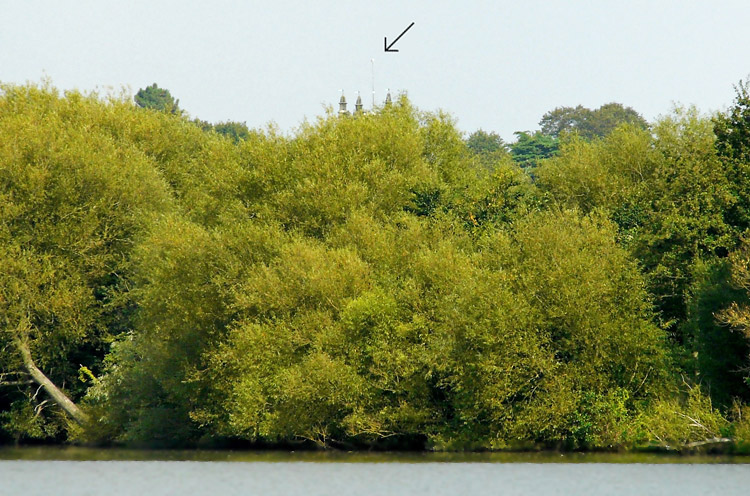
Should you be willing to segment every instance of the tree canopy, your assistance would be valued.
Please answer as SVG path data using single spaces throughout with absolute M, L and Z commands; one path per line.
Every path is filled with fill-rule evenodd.
M 139 90 L 133 98 L 136 103 L 139 107 L 172 113 L 180 113 L 179 100 L 175 100 L 170 93 L 169 90 L 158 87 L 156 83 Z
M 627 122 L 592 140 L 578 132 L 558 138 L 540 132 L 520 134 L 508 153 L 498 135 L 480 130 L 465 139 L 449 114 L 417 110 L 404 95 L 376 112 L 348 115 L 327 114 L 287 135 L 226 125 L 230 139 L 179 112 L 146 112 L 129 101 L 33 86 L 5 85 L 0 96 L 0 438 L 170 446 L 239 442 L 265 446 L 299 445 L 341 448 L 494 449 L 541 447 L 580 449 L 692 446 L 729 440 L 736 450 L 748 449 L 750 388 L 743 371 L 750 356 L 747 338 L 747 245 L 735 178 L 747 165 L 730 129 L 745 103 L 739 93 L 735 109 L 709 119 L 694 109 L 677 109 L 648 127 Z
M 564 133 L 573 132 L 588 140 L 605 137 L 620 125 L 626 124 L 643 129 L 647 129 L 648 125 L 641 115 L 632 108 L 613 102 L 592 110 L 579 105 L 575 107 L 559 107 L 546 113 L 539 122 L 542 133 L 550 136 L 557 137 Z
M 541 160 L 553 157 L 558 153 L 559 145 L 558 139 L 549 135 L 537 131 L 533 133 L 527 132 L 516 132 L 517 141 L 510 145 L 510 152 L 513 158 L 520 166 L 525 168 L 537 166 Z

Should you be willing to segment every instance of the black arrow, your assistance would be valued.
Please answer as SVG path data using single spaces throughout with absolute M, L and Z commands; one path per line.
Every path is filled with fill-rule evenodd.
M 400 50 L 395 49 L 391 49 L 391 48 L 411 27 L 416 23 L 412 22 L 393 42 L 389 45 L 387 42 L 387 37 L 384 38 L 384 42 L 385 52 L 397 52 Z

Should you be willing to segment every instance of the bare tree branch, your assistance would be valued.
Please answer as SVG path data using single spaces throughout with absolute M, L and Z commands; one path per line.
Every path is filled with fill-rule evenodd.
M 83 424 L 89 421 L 88 415 L 84 412 L 61 390 L 36 366 L 32 358 L 30 350 L 27 344 L 20 339 L 15 339 L 15 343 L 20 353 L 23 360 L 24 366 L 33 380 L 43 388 L 56 404 L 62 408 L 73 420 L 79 424 Z M 34 397 L 39 391 L 38 389 Z

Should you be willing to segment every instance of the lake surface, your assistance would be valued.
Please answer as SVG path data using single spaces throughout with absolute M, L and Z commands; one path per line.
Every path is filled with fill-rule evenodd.
M 0 495 L 82 495 L 187 495 L 200 494 L 223 495 L 390 495 L 622 495 L 749 495 L 750 491 L 750 457 L 675 456 L 634 454 L 606 454 L 512 453 L 488 454 L 268 452 L 98 450 L 79 448 L 1 448 L 0 453 Z

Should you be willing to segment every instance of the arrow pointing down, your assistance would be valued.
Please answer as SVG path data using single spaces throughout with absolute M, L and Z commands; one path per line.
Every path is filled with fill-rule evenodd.
M 384 48 L 385 52 L 396 52 L 400 51 L 396 49 L 392 49 L 392 47 L 411 27 L 416 23 L 412 22 L 396 39 L 391 42 L 391 44 L 388 44 L 387 39 L 387 37 L 384 38 Z

